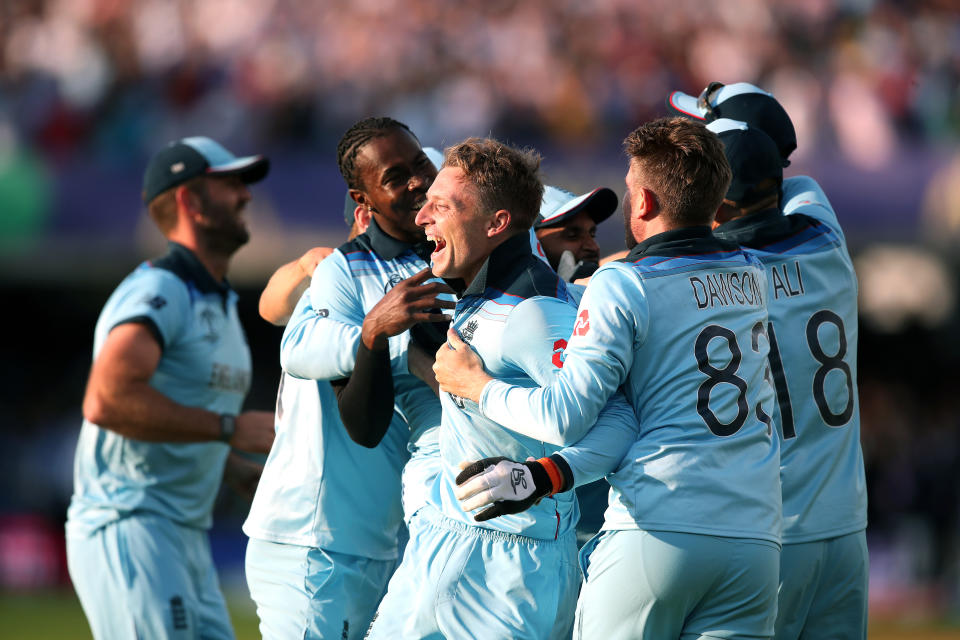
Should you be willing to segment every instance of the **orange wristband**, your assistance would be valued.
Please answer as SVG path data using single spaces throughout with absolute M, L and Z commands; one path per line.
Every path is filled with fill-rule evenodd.
M 554 461 L 548 457 L 545 457 L 537 460 L 545 469 L 551 482 L 551 491 L 546 495 L 551 496 L 555 494 L 563 488 L 563 477 L 561 472 Z

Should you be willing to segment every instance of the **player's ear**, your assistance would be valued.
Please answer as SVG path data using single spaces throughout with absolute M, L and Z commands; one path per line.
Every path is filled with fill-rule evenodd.
M 361 207 L 368 211 L 373 211 L 373 206 L 369 198 L 365 192 L 361 190 L 350 188 L 348 191 L 350 197 Z
M 184 211 L 192 216 L 195 215 L 203 215 L 201 197 L 192 189 L 188 186 L 184 184 L 175 188 L 174 195 L 175 200 L 178 210 Z
M 651 190 L 645 187 L 637 187 L 636 192 L 636 206 L 634 207 L 635 215 L 644 220 L 649 220 L 655 217 L 660 212 L 659 203 L 657 197 Z
M 504 209 L 500 209 L 493 214 L 489 219 L 487 233 L 488 237 L 492 237 L 506 231 L 510 224 L 512 217 L 509 211 Z

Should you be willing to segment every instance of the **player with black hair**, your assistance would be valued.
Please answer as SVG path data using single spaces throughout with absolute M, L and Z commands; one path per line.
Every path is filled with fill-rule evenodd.
M 397 561 L 399 526 L 416 512 L 434 468 L 441 405 L 431 389 L 409 372 L 410 326 L 420 321 L 444 319 L 439 309 L 453 304 L 436 298 L 451 289 L 430 279 L 425 259 L 430 249 L 413 220 L 437 171 L 407 126 L 389 118 L 368 118 L 349 128 L 338 146 L 338 160 L 353 203 L 371 217 L 368 229 L 318 263 L 292 314 L 281 343 L 282 376 L 276 411 L 277 439 L 271 451 L 244 530 L 249 536 L 246 564 L 248 582 L 265 638 L 313 637 L 362 638 Z M 384 403 L 368 402 L 373 397 L 390 398 Z M 375 405 L 382 413 L 368 413 Z

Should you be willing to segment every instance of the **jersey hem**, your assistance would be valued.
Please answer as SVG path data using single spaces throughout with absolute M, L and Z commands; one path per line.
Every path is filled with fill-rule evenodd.
M 392 551 L 373 553 L 364 552 L 354 547 L 346 547 L 336 544 L 324 544 L 315 539 L 293 536 L 286 536 L 243 525 L 242 530 L 249 538 L 267 542 L 318 549 L 377 560 L 396 560 L 399 556 L 398 548 L 394 547 Z
M 764 532 L 732 530 L 713 528 L 708 528 L 700 526 L 689 526 L 678 524 L 646 523 L 642 522 L 622 523 L 609 523 L 605 522 L 600 531 L 635 530 L 660 531 L 714 536 L 721 537 L 760 540 L 772 543 L 778 548 L 782 547 L 781 537 Z
M 841 528 L 832 529 L 822 532 L 802 534 L 788 535 L 783 535 L 783 544 L 797 544 L 820 541 L 848 535 L 862 531 L 867 528 L 867 522 L 863 521 L 857 524 Z

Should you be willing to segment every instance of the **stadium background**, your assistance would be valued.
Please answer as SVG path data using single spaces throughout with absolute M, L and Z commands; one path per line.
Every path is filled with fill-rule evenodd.
M 391 115 L 409 124 L 425 144 L 440 147 L 474 134 L 489 134 L 541 150 L 546 181 L 579 192 L 604 184 L 622 195 L 625 163 L 619 142 L 640 122 L 665 114 L 664 99 L 673 88 L 696 94 L 708 81 L 751 81 L 774 92 L 795 120 L 800 145 L 786 174 L 809 174 L 821 182 L 845 227 L 861 284 L 860 379 L 863 442 L 870 500 L 871 638 L 960 637 L 960 538 L 958 534 L 960 427 L 960 315 L 956 305 L 960 231 L 960 14 L 956 0 L 731 0 L 710 4 L 694 0 L 490 0 L 479 4 L 431 0 L 1 0 L 0 5 L 0 299 L 6 310 L 0 362 L 0 446 L 6 467 L 0 477 L 0 637 L 85 638 L 89 634 L 66 575 L 61 528 L 71 489 L 72 460 L 97 313 L 116 283 L 141 260 L 162 252 L 162 240 L 145 215 L 138 193 L 145 160 L 165 141 L 186 135 L 208 134 L 238 153 L 265 152 L 273 162 L 271 176 L 255 189 L 249 217 L 253 240 L 236 256 L 231 273 L 256 363 L 248 408 L 272 408 L 278 375 L 278 331 L 256 317 L 256 298 L 273 269 L 317 244 L 338 245 L 346 235 L 341 213 L 344 188 L 335 163 L 336 140 L 353 121 L 367 115 Z M 218 502 L 212 544 L 242 637 L 255 637 L 255 618 L 242 579 L 244 505 L 225 493 Z M 599 228 L 600 247 L 606 254 L 622 247 L 623 230 L 616 215 Z

